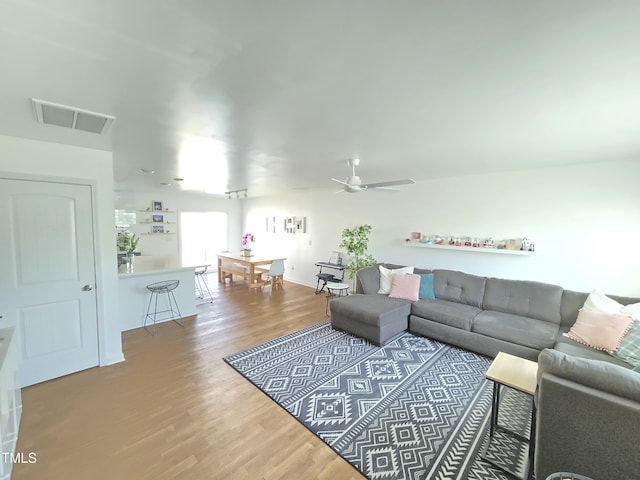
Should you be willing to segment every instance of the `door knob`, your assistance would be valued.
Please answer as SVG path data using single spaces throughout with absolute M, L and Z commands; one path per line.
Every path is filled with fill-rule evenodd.
M 92 291 L 93 289 L 93 285 L 89 284 L 85 285 L 82 289 L 84 291 Z

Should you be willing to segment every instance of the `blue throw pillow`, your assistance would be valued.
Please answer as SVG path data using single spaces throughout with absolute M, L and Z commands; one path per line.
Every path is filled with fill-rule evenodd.
M 419 295 L 418 295 L 420 299 L 435 299 L 434 288 L 434 274 L 420 274 L 421 279 L 420 282 Z

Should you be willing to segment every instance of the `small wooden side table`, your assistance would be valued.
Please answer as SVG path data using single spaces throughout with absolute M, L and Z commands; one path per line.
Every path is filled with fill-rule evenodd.
M 499 426 L 498 419 L 501 387 L 506 386 L 532 396 L 531 425 L 529 439 L 517 433 L 500 426 L 501 431 L 528 442 L 528 473 L 524 478 L 532 478 L 534 461 L 536 418 L 536 410 L 533 398 L 537 384 L 537 364 L 538 363 L 499 351 L 486 373 L 486 378 L 493 382 L 493 388 L 490 430 L 490 437 L 487 447 L 489 446 L 496 430 Z M 485 458 L 486 448 L 480 458 L 513 477 L 519 478 L 516 474 L 489 459 Z

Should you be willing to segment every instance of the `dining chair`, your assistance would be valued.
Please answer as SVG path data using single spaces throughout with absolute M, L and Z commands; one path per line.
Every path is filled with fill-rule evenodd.
M 284 264 L 284 260 L 280 259 L 273 261 L 269 269 L 266 273 L 267 277 L 264 279 L 264 283 L 263 287 L 269 285 L 271 286 L 271 292 L 273 292 L 273 289 L 278 287 L 283 288 L 283 276 L 285 269 Z

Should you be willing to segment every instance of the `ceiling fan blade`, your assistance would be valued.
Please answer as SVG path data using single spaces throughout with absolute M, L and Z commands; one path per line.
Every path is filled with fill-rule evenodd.
M 368 190 L 377 190 L 396 191 L 400 191 L 400 189 L 399 188 L 387 187 L 369 187 L 365 189 Z
M 337 178 L 333 178 L 330 180 L 332 180 L 343 185 L 348 186 L 349 184 L 341 180 L 335 179 Z
M 409 184 L 413 184 L 416 182 L 412 179 L 404 179 L 400 180 L 388 181 L 384 182 L 372 183 L 361 185 L 361 187 L 370 189 L 373 188 L 389 187 L 393 186 Z

